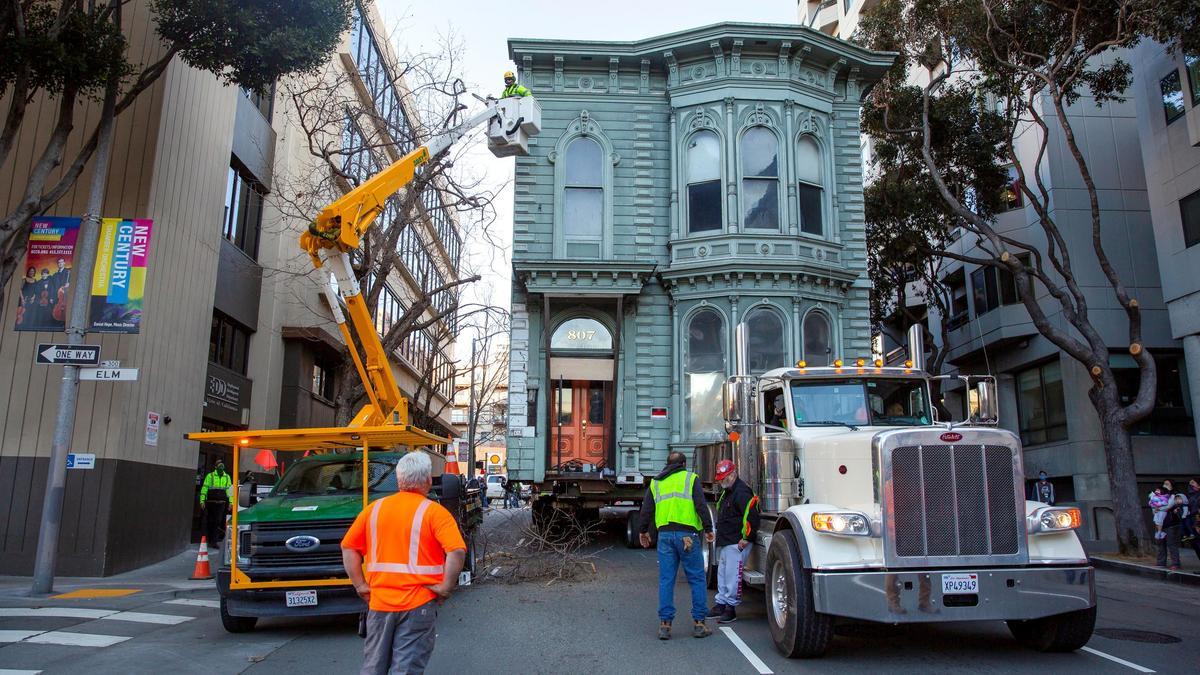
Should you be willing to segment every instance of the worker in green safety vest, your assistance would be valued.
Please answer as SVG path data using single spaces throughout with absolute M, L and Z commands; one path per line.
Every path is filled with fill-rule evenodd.
M 223 461 L 218 459 L 213 470 L 205 476 L 201 488 L 199 498 L 204 527 L 204 531 L 208 544 L 215 544 L 221 537 L 232 496 L 232 482 L 231 477 L 226 471 Z
M 525 97 L 530 95 L 530 90 L 523 85 L 517 84 L 515 76 L 511 70 L 504 73 L 504 79 L 505 87 L 500 98 L 517 97 Z
M 723 460 L 717 463 L 714 479 L 722 488 L 717 503 L 715 548 L 718 560 L 717 581 L 717 592 L 712 610 L 707 614 L 711 618 L 717 618 L 719 624 L 728 624 L 736 620 L 735 607 L 741 602 L 742 573 L 760 523 L 759 499 L 750 486 L 739 478 L 735 464 L 729 460 Z
M 640 515 L 640 544 L 649 549 L 651 542 L 649 529 L 652 522 L 658 533 L 657 552 L 659 571 L 659 639 L 668 640 L 675 613 L 673 600 L 675 581 L 681 564 L 690 589 L 692 598 L 693 637 L 702 638 L 712 634 L 705 622 L 707 611 L 706 573 L 700 539 L 702 531 L 707 544 L 714 541 L 713 523 L 698 476 L 686 469 L 686 458 L 680 451 L 670 452 L 665 469 L 653 479 L 644 497 Z

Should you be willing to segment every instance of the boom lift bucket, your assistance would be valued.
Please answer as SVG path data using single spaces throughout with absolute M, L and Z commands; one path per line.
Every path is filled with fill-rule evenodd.
M 541 106 L 533 96 L 504 98 L 496 103 L 500 116 L 492 119 L 489 123 L 487 131 L 489 149 L 495 157 L 505 157 L 528 154 L 529 137 L 539 134 L 541 127 Z

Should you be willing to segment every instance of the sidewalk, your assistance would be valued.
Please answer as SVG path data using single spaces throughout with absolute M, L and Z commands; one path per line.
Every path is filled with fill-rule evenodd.
M 1096 568 L 1115 570 L 1187 585 L 1200 586 L 1200 559 L 1189 545 L 1184 544 L 1180 549 L 1181 570 L 1173 571 L 1157 566 L 1157 559 L 1152 556 L 1124 556 L 1114 553 L 1090 555 L 1090 559 Z
M 103 598 L 107 600 L 119 600 L 126 598 L 139 602 L 145 602 L 148 596 L 187 597 L 194 592 L 215 590 L 215 582 L 211 580 L 190 580 L 196 560 L 197 548 L 191 545 L 185 550 L 164 561 L 108 577 L 56 577 L 52 593 L 48 596 L 31 596 L 32 576 L 0 576 L 0 600 L 49 601 Z M 72 593 L 70 598 L 55 597 Z M 217 565 L 210 557 L 214 572 Z

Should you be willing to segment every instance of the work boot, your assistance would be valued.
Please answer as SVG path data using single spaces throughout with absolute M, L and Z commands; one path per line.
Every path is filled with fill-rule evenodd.
M 717 618 L 722 616 L 726 610 L 727 606 L 721 603 L 717 603 L 709 610 L 707 614 L 707 618 Z
M 702 619 L 694 622 L 693 637 L 696 638 L 702 638 L 707 637 L 713 633 Z
M 718 621 L 719 624 L 728 624 L 736 621 L 736 614 L 734 606 L 726 606 Z
M 658 631 L 658 639 L 663 640 L 670 640 L 671 622 L 667 621 L 661 621 Z

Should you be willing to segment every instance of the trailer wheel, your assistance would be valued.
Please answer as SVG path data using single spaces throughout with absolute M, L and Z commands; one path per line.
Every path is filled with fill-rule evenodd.
M 713 543 L 704 542 L 703 546 L 706 575 L 706 587 L 710 590 L 715 590 L 718 586 L 719 556 L 715 542 Z
M 234 633 L 245 633 L 253 630 L 257 622 L 257 617 L 250 617 L 234 616 L 229 613 L 227 607 L 227 601 L 223 596 L 220 600 L 220 617 L 222 625 L 227 632 Z
M 810 658 L 822 656 L 828 649 L 832 638 L 832 617 L 814 611 L 811 574 L 803 569 L 794 535 L 790 530 L 778 531 L 772 538 L 766 560 L 766 595 L 768 622 L 773 640 L 778 650 L 788 658 Z
M 1078 650 L 1090 641 L 1094 628 L 1097 613 L 1096 606 L 1091 608 L 1032 620 L 1006 622 L 1011 633 L 1023 645 L 1041 652 L 1068 652 Z
M 629 512 L 627 516 L 625 534 L 627 547 L 631 549 L 636 549 L 641 548 L 639 533 L 639 520 L 640 514 L 638 510 L 634 510 Z
M 466 540 L 467 547 L 464 565 L 464 569 L 471 573 L 473 579 L 477 573 L 478 558 L 477 541 L 478 535 L 478 531 L 472 531 Z

